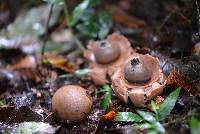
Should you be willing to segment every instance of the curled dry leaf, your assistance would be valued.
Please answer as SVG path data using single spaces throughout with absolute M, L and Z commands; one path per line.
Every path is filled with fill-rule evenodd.
M 45 54 L 45 56 L 43 58 L 43 63 L 49 64 L 54 67 L 58 69 L 60 69 L 64 71 L 73 73 L 74 71 L 74 65 L 70 62 L 69 61 L 69 60 L 64 57 L 60 55 L 52 54 Z
M 115 117 L 117 113 L 115 111 L 111 111 L 109 112 L 103 116 L 105 119 L 110 120 L 114 119 L 114 117 Z
M 164 100 L 165 99 L 161 96 L 157 96 L 156 99 L 156 105 L 160 106 L 160 105 Z
M 167 85 L 173 87 L 182 87 L 187 91 L 193 95 L 194 95 L 198 92 L 197 91 L 196 87 L 193 82 L 192 84 L 186 77 L 174 70 L 172 70 L 167 78 Z
M 135 53 L 131 56 L 130 56 L 128 60 L 117 69 L 114 74 L 111 78 L 112 82 L 112 87 L 117 96 L 125 102 L 127 103 L 128 101 L 129 96 L 131 98 L 130 99 L 135 106 L 145 106 L 145 103 L 149 101 L 154 97 L 162 93 L 166 82 L 165 77 L 160 67 L 159 61 L 158 59 L 147 54 L 148 55 L 143 55 Z M 147 79 L 142 75 L 146 76 L 147 73 L 150 77 Z M 129 75 L 133 76 L 131 75 L 138 76 L 133 78 L 131 77 L 126 77 Z M 132 66 L 132 68 L 127 68 L 127 66 Z
M 107 74 L 107 70 L 106 69 L 98 68 L 92 68 L 92 70 L 90 74 L 91 77 L 93 81 L 96 85 L 105 85 L 103 84 L 107 83 L 106 74 Z
M 90 41 L 90 42 L 87 47 L 89 48 L 84 52 L 84 56 L 89 60 L 93 62 L 92 63 L 91 66 L 92 70 L 90 75 L 93 81 L 98 85 L 102 85 L 106 83 L 106 77 L 107 75 L 111 76 L 116 68 L 122 64 L 123 64 L 124 60 L 126 60 L 134 51 L 132 48 L 130 43 L 127 38 L 119 34 L 115 33 L 112 33 L 114 34 L 108 36 L 106 40 L 98 41 Z M 97 48 L 97 47 L 99 48 L 99 53 Z M 118 54 L 115 54 L 116 50 Z M 114 55 L 116 57 L 111 57 Z M 105 50 L 107 51 L 102 51 Z
M 21 60 L 17 63 L 13 65 L 8 67 L 9 68 L 13 70 L 24 68 L 30 68 L 35 69 L 37 65 L 36 58 L 33 56 L 27 56 Z
M 36 57 L 30 55 L 28 56 L 27 56 L 19 61 L 19 62 L 13 65 L 8 66 L 7 68 L 10 70 L 17 71 L 20 75 L 29 79 L 37 82 L 41 81 L 41 77 L 37 69 L 36 70 L 37 66 L 37 62 L 36 59 L 37 61 Z
M 115 23 L 120 24 L 123 26 L 124 26 L 128 28 L 136 28 L 141 27 L 146 25 L 145 21 L 141 20 L 137 18 L 130 17 L 130 15 L 129 15 L 120 8 L 116 6 L 112 5 L 114 6 L 110 6 L 110 7 L 112 14 L 112 18 Z
M 36 82 L 40 82 L 42 79 L 41 75 L 38 70 L 30 68 L 22 68 L 20 69 L 21 68 L 14 70 L 17 71 L 24 79 L 24 77 L 28 79 L 32 80 Z

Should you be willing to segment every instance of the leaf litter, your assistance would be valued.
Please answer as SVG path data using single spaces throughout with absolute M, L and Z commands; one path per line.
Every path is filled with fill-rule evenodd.
M 58 19 L 64 4 L 62 0 L 54 1 L 50 0 L 51 4 L 56 4 L 48 27 L 48 31 L 51 35 L 47 42 L 47 48 L 52 46 L 53 53 L 49 51 L 49 56 L 46 52 L 46 57 L 40 57 L 38 52 L 41 46 L 40 40 L 45 33 L 45 26 L 49 9 L 49 5 L 45 4 L 34 7 L 18 15 L 13 23 L 9 24 L 6 29 L 1 30 L 0 69 L 0 130 L 4 133 L 90 133 L 144 133 L 148 132 L 155 133 L 171 133 L 179 131 L 181 133 L 189 132 L 194 133 L 198 132 L 199 106 L 200 106 L 199 99 L 199 58 L 196 54 L 196 47 L 191 47 L 197 42 L 188 41 L 188 30 L 185 28 L 190 26 L 187 20 L 194 21 L 186 12 L 190 9 L 190 4 L 187 5 L 183 0 L 184 10 L 180 9 L 181 5 L 180 3 L 155 2 L 154 0 L 150 0 L 145 4 L 136 0 L 132 2 L 127 1 L 116 4 L 112 3 L 108 4 L 112 14 L 113 22 L 111 23 L 107 12 L 98 12 L 96 16 L 99 16 L 101 20 L 95 23 L 87 10 L 94 11 L 93 6 L 99 7 L 98 3 L 92 4 L 86 0 L 81 3 L 72 2 L 72 5 L 78 5 L 72 12 L 71 30 L 66 31 L 73 34 L 78 38 L 72 36 L 64 37 L 70 35 L 64 31 L 62 38 L 58 38 L 61 30 L 66 30 L 65 24 L 59 21 L 67 20 L 62 18 Z M 164 92 L 160 97 L 153 100 L 144 108 L 137 108 L 130 103 L 126 104 L 122 102 L 118 99 L 110 86 L 110 79 L 106 77 L 107 81 L 103 87 L 95 84 L 89 76 L 91 72 L 89 63 L 77 50 L 76 39 L 81 39 L 83 44 L 87 44 L 90 39 L 102 39 L 106 37 L 108 33 L 114 32 L 124 33 L 129 39 L 133 48 L 140 52 L 145 49 L 145 53 L 149 53 L 153 56 L 158 57 L 164 73 L 174 77 L 168 78 L 168 82 L 169 86 L 165 88 Z M 51 108 L 51 98 L 57 89 L 65 84 L 77 84 L 83 86 L 92 97 L 94 101 L 91 112 L 85 120 L 75 123 L 58 121 L 53 115 Z M 144 5 L 146 9 L 142 12 L 138 8 L 130 9 L 132 3 L 140 6 Z M 86 13 L 91 20 L 83 21 L 82 15 Z M 162 10 L 158 13 L 158 5 L 164 6 Z M 169 9 L 173 9 L 175 7 L 179 8 L 171 13 Z M 145 11 L 155 12 L 154 16 Z M 180 29 L 174 30 L 177 25 L 180 25 Z M 168 36 L 170 32 L 175 38 Z M 176 73 L 171 71 L 173 68 Z M 150 25 L 154 24 L 155 28 Z M 164 18 L 164 22 L 160 24 Z M 191 46 L 187 47 L 183 48 L 183 46 Z M 162 17 L 167 15 L 167 18 Z M 95 26 L 98 26 L 97 31 Z M 191 12 L 197 12 L 192 10 Z M 195 38 L 195 41 L 199 39 Z M 83 30 L 79 32 L 76 31 Z

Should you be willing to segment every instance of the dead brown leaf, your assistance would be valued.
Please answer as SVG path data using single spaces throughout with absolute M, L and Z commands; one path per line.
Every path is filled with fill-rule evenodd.
M 185 77 L 176 71 L 174 70 L 172 70 L 169 75 L 167 79 L 167 85 L 173 87 L 181 87 L 185 89 L 185 90 L 193 95 L 195 95 L 197 92 L 197 90 L 193 83 L 192 83 Z
M 146 25 L 145 21 L 142 20 L 137 18 L 132 17 L 129 15 L 124 11 L 120 8 L 116 6 L 113 5 L 111 6 L 110 7 L 112 14 L 112 18 L 114 22 L 128 28 L 135 28 L 142 27 Z
M 66 72 L 74 73 L 73 72 L 75 71 L 75 67 L 74 64 L 72 64 L 69 60 L 64 57 L 60 55 L 52 54 L 46 54 L 43 58 L 43 60 L 42 58 L 43 63 L 52 65 L 54 67 L 58 69 L 60 69 Z
M 35 69 L 37 67 L 36 58 L 33 56 L 26 56 L 26 57 L 22 59 L 17 63 L 13 65 L 7 67 L 10 69 L 13 70 L 24 68 L 30 68 Z
M 40 82 L 41 80 L 41 76 L 37 69 L 37 62 L 35 57 L 30 55 L 20 60 L 20 61 L 13 65 L 10 65 L 6 68 L 9 70 L 16 71 L 22 76 L 28 79 L 32 80 L 36 82 Z
M 110 120 L 114 119 L 114 117 L 115 117 L 117 113 L 115 111 L 111 111 L 109 112 L 103 116 L 105 119 Z

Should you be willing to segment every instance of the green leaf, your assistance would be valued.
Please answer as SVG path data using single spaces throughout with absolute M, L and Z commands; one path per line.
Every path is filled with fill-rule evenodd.
M 64 0 L 42 0 L 48 2 L 51 4 L 62 5 L 64 4 Z
M 0 106 L 7 104 L 5 103 L 7 102 L 3 99 L 1 99 L 0 102 Z
M 134 113 L 130 112 L 118 112 L 114 119 L 114 121 L 124 121 L 129 122 L 127 121 L 137 122 L 141 122 L 143 119 L 138 115 Z
M 89 74 L 91 71 L 90 69 L 79 69 L 81 70 L 77 70 L 73 73 L 75 74 L 69 73 L 58 76 L 61 78 L 66 78 L 79 77 L 80 78 Z
M 159 116 L 158 111 L 159 107 L 156 105 L 155 101 L 151 100 L 151 107 L 154 112 L 156 115 L 156 120 L 159 120 Z
M 108 35 L 109 31 L 109 29 L 104 27 L 101 27 L 99 33 L 98 32 L 98 37 L 101 39 L 103 39 Z
M 107 93 L 104 95 L 104 98 L 101 102 L 101 106 L 105 111 L 109 106 L 109 104 L 111 100 L 111 95 Z
M 35 41 L 39 40 L 39 37 L 45 33 L 47 19 L 48 17 L 47 16 L 49 13 L 50 4 L 42 4 L 42 5 L 35 7 L 34 7 L 27 11 L 20 12 L 20 13 L 13 23 L 9 24 L 5 31 L 1 31 L 0 34 L 1 38 L 9 39 L 13 39 L 12 40 L 11 46 L 12 44 L 15 46 L 22 45 L 25 40 L 25 42 L 30 39 L 35 42 Z M 59 15 L 62 9 L 58 6 L 55 6 L 53 9 L 52 15 L 49 22 L 49 27 L 50 27 L 56 24 L 59 17 Z M 38 50 L 39 48 L 35 49 Z M 40 44 L 39 47 L 41 46 Z
M 75 73 L 75 75 L 81 77 L 89 74 L 91 71 L 90 69 L 79 69 L 81 70 L 76 70 Z
M 138 129 L 148 129 L 148 133 L 147 131 L 148 134 L 152 134 L 156 133 L 157 134 L 157 133 L 162 134 L 166 133 L 165 132 L 165 130 L 163 126 L 161 126 L 163 125 L 158 122 L 152 123 L 147 122 L 140 124 L 136 124 L 135 128 L 136 127 Z
M 106 110 L 108 108 L 110 101 L 111 103 L 112 94 L 112 90 L 110 86 L 106 85 L 104 85 L 102 89 L 101 88 L 100 92 L 104 92 L 105 94 L 103 100 L 101 102 L 101 107 Z
M 141 124 L 137 124 L 136 123 L 135 128 L 140 129 L 150 129 L 155 127 L 151 124 L 146 122 Z
M 99 19 L 99 23 L 102 25 L 109 26 L 111 22 L 110 21 L 111 15 L 110 11 L 106 10 L 104 10 L 100 12 L 98 17 Z
M 161 123 L 159 122 L 154 123 L 152 124 L 154 125 L 156 130 L 161 133 L 164 134 L 165 133 L 165 129 Z
M 146 112 L 138 110 L 137 109 L 137 113 L 145 120 L 151 123 L 155 123 L 156 122 L 156 118 L 153 116 L 154 115 L 149 112 Z
M 107 92 L 111 94 L 112 94 L 112 90 L 110 86 L 108 85 L 103 85 L 103 86 L 100 90 L 99 92 L 107 93 Z
M 39 122 L 23 122 L 18 125 L 15 126 L 17 126 L 13 133 L 18 134 L 26 134 L 41 133 L 46 133 L 51 134 L 55 133 L 56 129 L 57 130 L 56 128 L 52 126 L 47 123 Z
M 69 25 L 72 26 L 73 26 L 78 22 L 82 15 L 85 11 L 87 8 L 89 4 L 90 0 L 85 0 L 77 6 L 74 10 L 72 14 L 72 20 L 71 20 Z
M 168 116 L 174 107 L 179 95 L 181 88 L 180 86 L 179 88 L 178 88 L 171 93 L 170 94 L 164 101 L 160 106 L 160 107 L 158 111 L 159 117 L 160 120 L 166 118 L 166 116 Z
M 85 10 L 83 14 L 82 15 L 81 19 L 80 17 L 81 22 L 87 23 L 89 21 L 95 22 L 93 21 L 94 17 L 97 17 L 95 16 L 94 16 L 96 12 L 94 9 L 90 8 L 86 10 Z
M 190 128 L 191 134 L 200 134 L 200 122 L 197 118 L 193 117 L 192 118 L 190 122 Z
M 152 128 L 159 132 L 160 133 L 164 133 L 165 132 L 165 128 L 161 125 L 163 124 L 160 124 L 160 122 L 158 122 L 154 116 L 154 115 L 149 112 L 146 112 L 138 110 L 137 111 L 142 118 L 150 123 L 151 127 Z
M 151 107 L 153 111 L 154 111 L 157 115 L 159 107 L 156 105 L 155 101 L 151 100 Z
M 88 21 L 90 22 L 83 23 L 78 25 L 77 28 L 80 33 L 85 36 L 88 36 L 90 38 L 96 38 L 98 35 L 99 29 L 99 25 L 97 23 L 90 21 L 92 22 Z
M 93 7 L 100 5 L 101 1 L 102 0 L 90 0 L 90 6 Z
M 8 129 L 7 131 L 6 129 L 2 131 L 2 134 L 9 134 Z
M 146 134 L 158 134 L 158 131 L 154 129 L 150 129 Z
M 99 17 L 100 29 L 98 35 L 99 38 L 101 39 L 105 38 L 108 34 L 110 30 L 111 24 L 111 20 L 110 22 L 111 18 L 111 15 L 109 11 L 102 11 L 99 13 Z
M 137 111 L 142 118 L 147 121 L 147 122 L 142 125 L 143 128 L 145 129 L 151 129 L 151 130 L 148 131 L 150 132 L 152 130 L 152 132 L 154 131 L 155 133 L 155 131 L 163 134 L 165 133 L 165 129 L 160 122 L 158 122 L 154 116 L 155 115 L 149 112 L 146 112 L 138 110 Z M 152 103 L 154 106 L 153 102 Z

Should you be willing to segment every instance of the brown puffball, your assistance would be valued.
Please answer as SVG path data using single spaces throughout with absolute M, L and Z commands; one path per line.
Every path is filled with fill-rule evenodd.
M 112 62 L 116 60 L 117 60 L 117 59 L 120 55 L 120 49 L 118 45 L 114 45 L 105 40 L 103 41 L 102 41 L 96 44 L 96 47 L 95 45 L 93 52 L 94 50 L 94 55 L 96 59 L 97 62 L 101 64 L 107 64 Z
M 71 85 L 66 85 L 68 86 L 64 86 L 57 90 L 52 99 L 52 109 L 56 116 L 60 118 L 58 119 L 73 121 L 79 121 L 85 118 L 90 112 L 92 105 L 92 98 L 87 94 L 85 89 L 79 86 Z
M 148 82 L 151 78 L 151 71 L 149 70 L 148 69 L 145 65 L 145 64 L 138 60 L 140 59 L 137 58 L 135 58 L 129 61 L 125 64 L 124 72 L 124 76 L 127 81 L 134 83 L 143 83 Z

